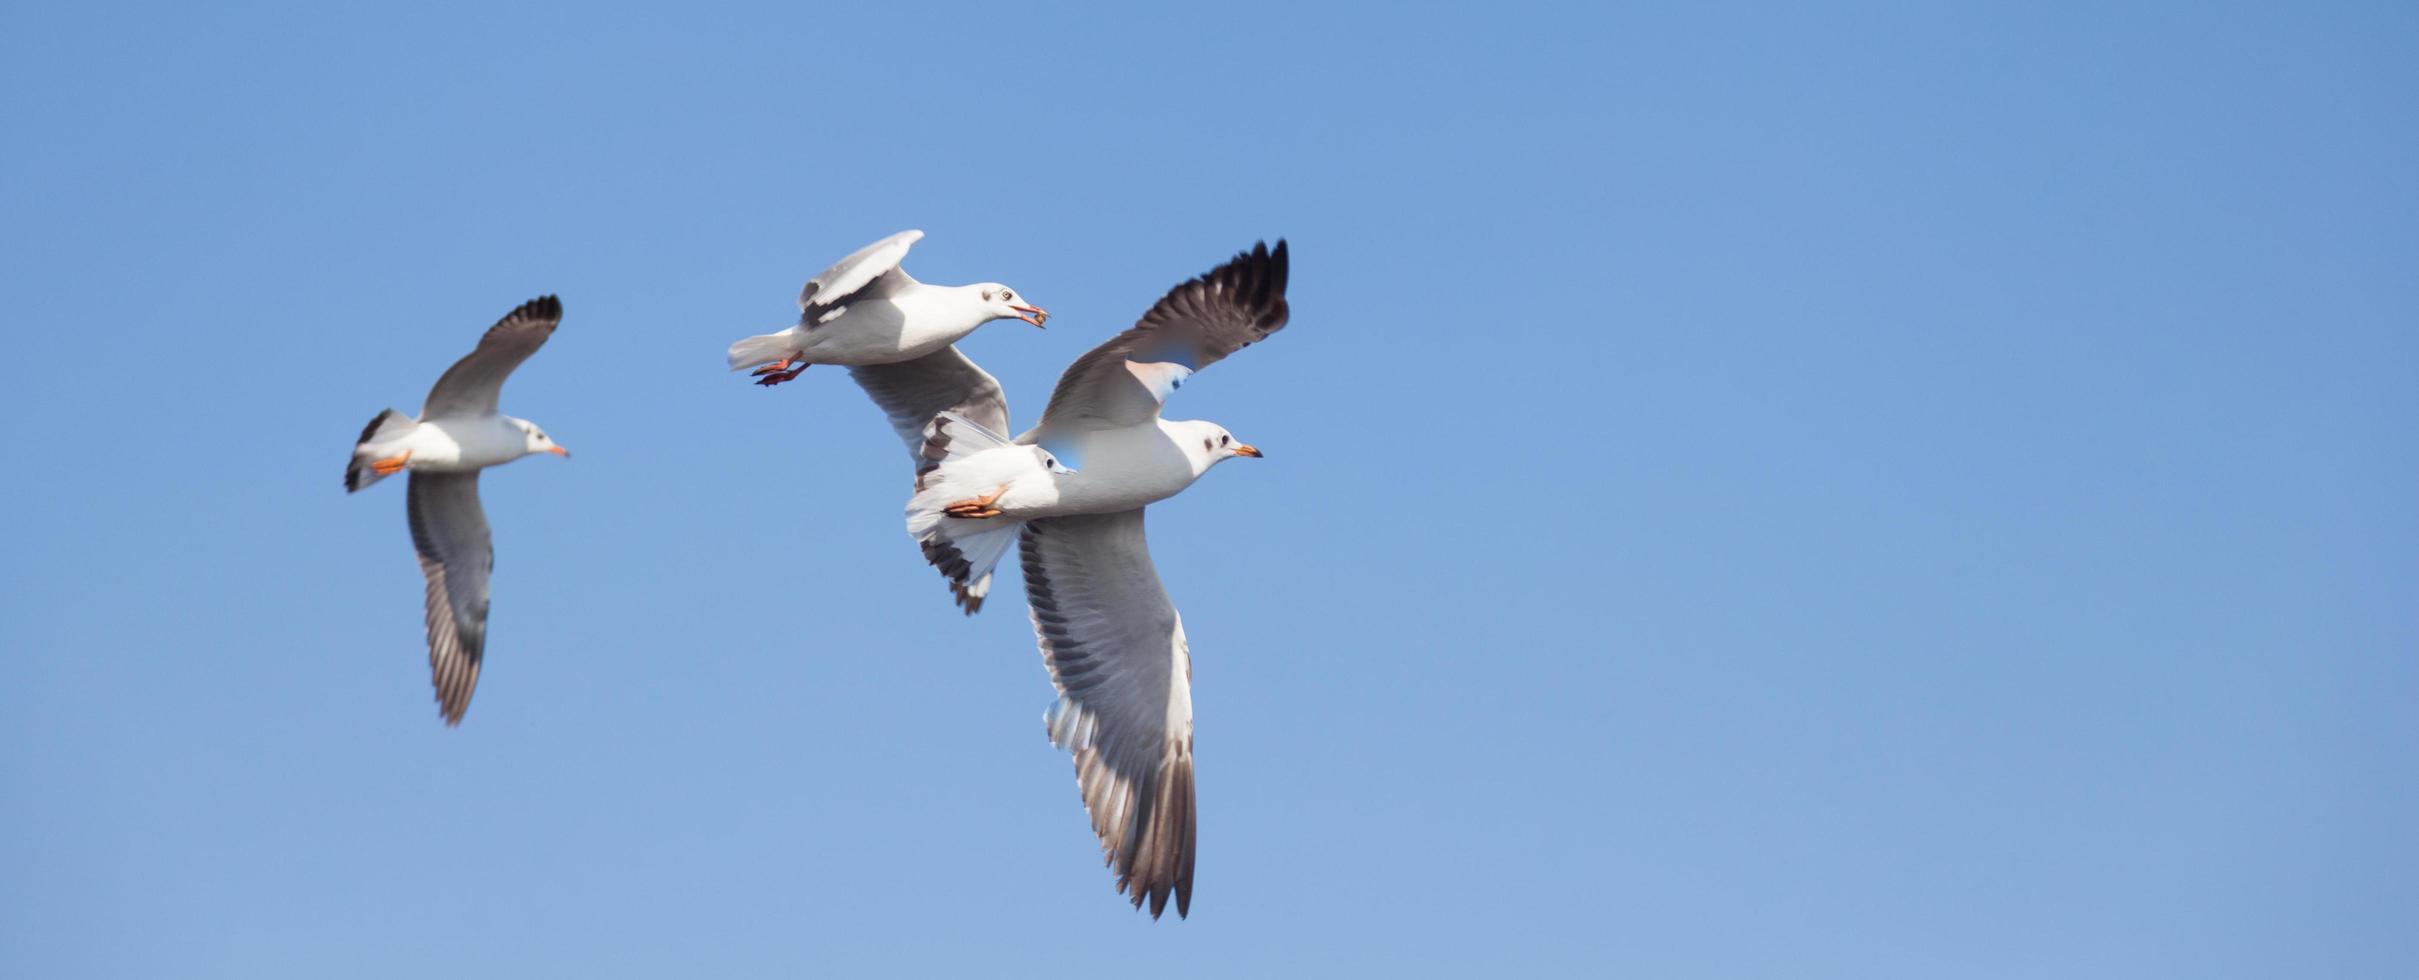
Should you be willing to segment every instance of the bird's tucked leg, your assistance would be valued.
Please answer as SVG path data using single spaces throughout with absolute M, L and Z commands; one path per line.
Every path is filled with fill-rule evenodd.
M 945 506 L 944 513 L 950 517 L 962 519 L 983 519 L 1002 516 L 1005 512 L 993 505 L 1008 490 L 1008 485 L 1003 484 L 990 493 L 982 496 L 954 502 Z
M 380 476 L 389 476 L 406 468 L 412 453 L 408 450 L 401 455 L 382 459 L 371 460 L 370 464 L 376 474 Z
M 773 386 L 796 379 L 809 365 L 803 361 L 791 366 L 801 355 L 792 355 L 758 369 L 753 374 L 760 379 L 754 383 L 763 386 Z

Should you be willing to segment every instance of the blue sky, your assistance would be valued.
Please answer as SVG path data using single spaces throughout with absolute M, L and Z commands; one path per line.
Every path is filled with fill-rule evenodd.
M 1037 975 L 2409 976 L 2419 958 L 2419 507 L 2418 15 L 2402 5 L 1738 6 L 1001 8 L 243 7 L 21 3 L 0 10 L 0 266 L 11 356 L 0 360 L 12 472 L 0 570 L 0 973 L 49 977 Z M 1169 414 L 1213 419 L 1269 451 L 1152 510 L 1151 535 L 1196 655 L 1202 859 L 1191 921 L 1134 915 L 1099 868 L 1066 760 L 1041 737 L 1050 689 L 1016 602 L 961 619 L 900 528 L 906 468 L 878 413 L 833 369 L 768 393 L 721 371 L 726 343 L 788 322 L 797 285 L 833 257 L 906 226 L 928 230 L 909 267 L 927 281 L 1005 280 L 1055 313 L 1047 332 L 995 324 L 967 343 L 1029 422 L 1059 369 L 1183 279 L 1264 237 L 1293 241 L 1292 326 L 1186 385 Z M 404 407 L 499 314 L 550 291 L 568 317 L 504 395 L 577 454 L 516 463 L 483 481 L 499 550 L 488 672 L 462 729 L 434 716 L 400 486 L 345 496 L 338 468 L 364 419 Z

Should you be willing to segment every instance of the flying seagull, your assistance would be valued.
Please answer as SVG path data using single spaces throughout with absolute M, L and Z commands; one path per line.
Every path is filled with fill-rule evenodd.
M 538 453 L 570 455 L 534 423 L 498 413 L 500 387 L 513 370 L 543 345 L 563 315 L 558 298 L 549 294 L 525 303 L 489 328 L 476 349 L 449 368 L 433 386 L 417 421 L 390 407 L 372 419 L 356 443 L 344 479 L 348 494 L 398 472 L 411 471 L 407 491 L 408 524 L 426 581 L 426 627 L 435 696 L 447 726 L 458 725 L 466 712 L 481 670 L 490 596 L 489 577 L 494 562 L 490 532 L 478 495 L 479 470 Z
M 771 386 L 793 380 L 811 364 L 848 365 L 852 375 L 886 413 L 912 455 L 922 446 L 921 429 L 934 413 L 902 414 L 923 401 L 917 387 L 938 379 L 977 398 L 984 382 L 996 398 L 997 384 L 951 345 L 995 319 L 1018 319 L 1041 328 L 1050 315 L 1001 283 L 988 282 L 962 286 L 929 285 L 913 279 L 900 265 L 910 248 L 925 235 L 920 229 L 898 232 L 848 255 L 807 282 L 799 295 L 799 322 L 783 330 L 740 340 L 729 347 L 728 362 L 732 371 L 755 368 L 756 384 Z
M 1131 328 L 1076 360 L 1062 375 L 1038 426 L 1013 440 L 1005 438 L 1007 410 L 996 383 L 951 388 L 953 377 L 934 372 L 919 390 L 939 414 L 925 426 L 916 493 L 907 508 L 907 526 L 969 614 L 980 608 L 996 564 L 1017 538 L 1038 643 L 1060 697 L 1044 718 L 1050 740 L 1073 754 L 1081 794 L 1120 890 L 1159 917 L 1172 893 L 1180 916 L 1188 914 L 1196 858 L 1189 650 L 1180 617 L 1159 581 L 1144 535 L 1144 507 L 1182 491 L 1220 461 L 1263 454 L 1213 422 L 1161 419 L 1162 402 L 1192 374 L 1285 326 L 1288 250 L 1282 239 L 1272 251 L 1265 243 L 1170 291 Z

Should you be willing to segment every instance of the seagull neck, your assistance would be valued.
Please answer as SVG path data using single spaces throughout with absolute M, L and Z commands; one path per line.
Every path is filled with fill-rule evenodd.
M 981 287 L 976 285 L 946 286 L 918 283 L 907 287 L 891 297 L 894 304 L 922 315 L 938 328 L 938 332 L 962 336 L 993 318 L 988 311 L 988 303 L 981 296 Z

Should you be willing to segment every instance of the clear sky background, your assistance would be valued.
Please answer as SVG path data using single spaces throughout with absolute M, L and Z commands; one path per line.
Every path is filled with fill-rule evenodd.
M 0 240 L 7 464 L 0 628 L 0 973 L 20 977 L 1636 975 L 1675 977 L 2411 977 L 2419 956 L 2419 443 L 2419 15 L 2406 4 L 1877 6 L 1209 6 L 638 9 L 10 2 L 0 13 Z M 1202 829 L 1194 918 L 1153 922 L 1115 896 L 1041 712 L 1052 698 L 1010 573 L 990 611 L 963 619 L 901 530 L 906 461 L 876 412 L 838 369 L 768 392 L 722 370 L 730 340 L 787 324 L 802 280 L 849 249 L 908 226 L 929 231 L 908 266 L 927 282 L 1006 281 L 1054 312 L 1048 331 L 995 323 L 967 343 L 1029 423 L 1058 371 L 1177 283 L 1262 238 L 1293 241 L 1292 326 L 1188 384 L 1169 414 L 1214 419 L 1267 450 L 1151 510 L 1153 547 L 1194 642 Z M 466 725 L 447 731 L 431 702 L 401 485 L 345 496 L 339 469 L 365 419 L 405 408 L 504 311 L 554 291 L 568 317 L 504 396 L 576 453 L 492 470 L 483 485 L 499 551 L 488 667 Z

